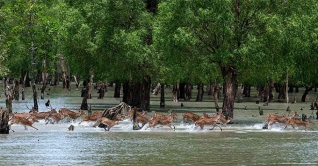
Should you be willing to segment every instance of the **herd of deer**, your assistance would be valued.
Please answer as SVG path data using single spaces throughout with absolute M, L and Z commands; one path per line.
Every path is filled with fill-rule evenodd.
M 314 129 L 309 127 L 308 125 L 311 123 L 314 124 L 311 120 L 308 119 L 304 120 L 295 118 L 300 115 L 296 112 L 294 112 L 294 113 L 290 115 L 284 116 L 273 114 L 269 114 L 265 122 L 265 126 L 264 124 L 263 129 L 268 129 L 268 127 L 274 125 L 272 124 L 279 123 L 284 125 L 286 126 L 282 129 L 286 129 L 289 126 L 293 126 L 291 127 L 295 128 L 295 126 L 300 126 L 305 128 L 305 130 L 308 129 L 314 130 Z
M 143 128 L 147 123 L 149 125 L 144 129 L 146 130 L 149 128 L 154 128 L 158 125 L 170 127 L 173 130 L 175 130 L 173 123 L 177 118 L 177 114 L 171 111 L 169 111 L 166 115 L 153 111 L 153 115 L 147 117 L 148 112 L 143 110 L 142 112 L 136 110 L 136 108 L 131 108 L 127 114 L 119 114 L 113 121 L 105 117 L 101 117 L 102 111 L 96 111 L 90 115 L 86 115 L 85 111 L 81 110 L 77 111 L 72 111 L 66 108 L 62 108 L 57 111 L 51 108 L 51 110 L 46 112 L 39 112 L 32 110 L 27 113 L 18 113 L 10 114 L 9 118 L 10 120 L 10 127 L 14 124 L 21 124 L 26 127 L 28 126 L 38 130 L 37 128 L 32 125 L 36 122 L 39 122 L 39 120 L 45 120 L 45 124 L 52 123 L 58 123 L 65 118 L 68 118 L 74 121 L 84 115 L 82 119 L 79 123 L 80 124 L 85 121 L 98 122 L 106 126 L 105 130 L 109 131 L 113 126 L 118 124 L 120 121 L 124 120 L 127 115 L 132 123 L 133 121 L 134 112 L 136 112 L 136 121 L 138 124 L 139 129 Z M 226 119 L 222 113 L 216 113 L 211 116 L 209 114 L 205 113 L 201 116 L 192 112 L 187 112 L 182 115 L 182 119 L 184 123 L 188 123 L 192 122 L 195 126 L 199 126 L 202 131 L 205 125 L 209 125 L 213 127 L 209 130 L 213 130 L 215 127 L 219 127 L 222 132 L 221 125 L 225 125 L 232 121 L 233 119 L 229 117 Z M 306 129 L 313 129 L 308 126 L 313 121 L 308 120 L 304 121 L 294 118 L 299 115 L 295 111 L 292 115 L 284 116 L 273 114 L 269 114 L 265 122 L 263 129 L 268 129 L 268 127 L 276 123 L 280 123 L 285 125 L 284 130 L 289 126 L 295 127 L 296 126 L 302 126 Z

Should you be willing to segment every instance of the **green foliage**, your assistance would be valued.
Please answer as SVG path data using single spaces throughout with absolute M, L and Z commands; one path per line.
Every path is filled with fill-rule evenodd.
M 282 83 L 286 81 L 287 70 L 291 83 L 306 84 L 315 83 L 317 75 L 318 51 L 318 25 L 317 1 L 279 0 L 275 1 L 261 0 L 239 1 L 239 5 L 231 0 L 160 0 L 156 14 L 149 13 L 146 8 L 146 1 L 137 1 L 133 0 L 119 1 L 102 0 L 97 2 L 85 0 L 81 1 L 62 0 L 52 1 L 37 1 L 13 0 L 3 0 L 0 4 L 0 61 L 0 75 L 9 74 L 16 77 L 21 74 L 21 65 L 27 70 L 31 69 L 30 44 L 29 32 L 33 34 L 36 49 L 35 62 L 39 65 L 44 58 L 48 63 L 48 71 L 53 71 L 53 61 L 59 61 L 59 56 L 63 55 L 70 66 L 72 74 L 88 78 L 89 73 L 93 72 L 96 80 L 122 81 L 131 80 L 140 81 L 146 76 L 150 76 L 153 82 L 163 82 L 173 84 L 179 82 L 208 83 L 217 78 L 221 80 L 222 75 L 220 68 L 226 66 L 232 66 L 237 70 L 238 82 L 252 84 L 265 83 L 269 80 Z M 30 26 L 30 15 L 32 21 Z

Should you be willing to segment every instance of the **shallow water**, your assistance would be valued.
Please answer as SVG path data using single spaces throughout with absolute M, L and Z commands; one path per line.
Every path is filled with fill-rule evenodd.
M 176 132 L 165 126 L 145 130 L 145 127 L 138 131 L 133 131 L 131 123 L 127 120 L 123 120 L 106 133 L 104 129 L 91 127 L 93 123 L 85 122 L 78 126 L 78 121 L 46 125 L 41 121 L 33 125 L 39 129 L 39 131 L 29 127 L 26 131 L 22 125 L 13 125 L 12 129 L 16 130 L 7 135 L 0 135 L 1 161 L 0 165 L 168 165 L 217 165 L 221 164 L 230 165 L 307 165 L 318 165 L 318 148 L 317 131 L 307 131 L 299 129 L 292 129 L 282 130 L 280 125 L 275 125 L 269 130 L 263 130 L 261 122 L 252 126 L 237 124 L 233 124 L 223 127 L 223 132 L 218 129 L 208 130 L 211 127 L 207 126 L 202 131 L 192 125 L 186 124 L 176 124 Z M 75 127 L 74 131 L 68 131 L 68 127 L 72 123 Z
M 180 116 L 183 112 L 190 110 L 200 114 L 204 112 L 213 113 L 210 100 L 205 106 L 198 102 L 184 102 L 185 107 L 180 108 L 178 103 L 166 102 L 169 107 L 178 112 L 179 118 L 174 124 L 177 131 L 172 131 L 169 127 L 161 126 L 145 130 L 146 126 L 142 129 L 137 131 L 132 130 L 132 124 L 127 118 L 107 132 L 103 129 L 92 127 L 93 122 L 84 122 L 79 126 L 80 119 L 73 122 L 62 121 L 61 123 L 45 125 L 44 120 L 33 124 L 38 130 L 31 128 L 26 129 L 21 125 L 13 125 L 12 129 L 16 131 L 6 135 L 0 135 L 0 165 L 222 165 L 318 165 L 318 143 L 317 120 L 313 119 L 315 124 L 310 126 L 316 130 L 305 130 L 301 128 L 293 129 L 289 127 L 285 130 L 281 129 L 285 126 L 275 125 L 267 130 L 261 129 L 267 113 L 286 114 L 286 104 L 274 103 L 267 107 L 263 107 L 265 116 L 258 115 L 258 105 L 248 102 L 248 109 L 244 110 L 245 103 L 235 103 L 236 109 L 234 113 L 234 124 L 222 126 L 223 132 L 218 127 L 210 131 L 211 126 L 206 126 L 203 131 L 193 125 L 182 123 Z M 50 99 L 53 108 L 67 107 L 76 110 L 81 102 L 81 98 L 67 91 L 61 95 L 51 95 Z M 110 107 L 121 101 L 110 97 L 105 100 L 88 100 L 96 110 L 100 107 Z M 32 100 L 15 101 L 13 105 L 15 112 L 24 112 L 28 110 L 26 106 L 31 107 Z M 291 105 L 292 110 L 300 111 L 301 106 L 306 108 L 301 112 L 309 115 L 312 111 L 308 110 L 309 103 Z M 44 104 L 47 100 L 39 100 L 40 111 L 47 111 Z M 74 131 L 67 131 L 71 124 L 75 126 Z M 157 105 L 158 100 L 152 100 L 151 105 Z

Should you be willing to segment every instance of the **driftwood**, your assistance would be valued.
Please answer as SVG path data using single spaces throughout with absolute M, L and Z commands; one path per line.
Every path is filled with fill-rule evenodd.
M 108 108 L 104 109 L 102 113 L 101 112 L 101 116 L 97 119 L 100 119 L 101 117 L 105 117 L 111 120 L 114 120 L 117 116 L 119 114 L 126 113 L 126 115 L 129 111 L 131 107 L 127 104 L 125 102 L 121 102 L 120 104 L 114 107 L 110 108 Z M 97 120 L 95 124 L 94 123 L 93 127 L 99 126 L 97 127 L 105 128 L 107 127 L 103 124 L 101 124 L 100 125 L 99 120 Z
M 10 131 L 8 123 L 9 119 L 9 114 L 8 110 L 4 109 L 1 109 L 0 112 L 0 134 L 9 134 L 9 129 Z

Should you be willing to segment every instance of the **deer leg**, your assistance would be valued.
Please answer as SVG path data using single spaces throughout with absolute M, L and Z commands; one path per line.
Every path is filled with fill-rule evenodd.
M 38 130 L 38 129 L 31 125 L 30 127 L 34 128 L 34 129 Z
M 103 128 L 105 129 L 105 131 L 109 131 L 109 125 L 106 123 L 101 123 L 103 124 L 107 127 Z M 108 129 L 106 129 L 106 128 L 107 128 Z
M 222 132 L 222 128 L 218 125 L 217 125 L 220 129 Z
M 171 128 L 171 129 L 175 131 L 175 126 L 174 125 L 170 124 L 167 125 Z M 173 128 L 171 127 L 173 126 Z

